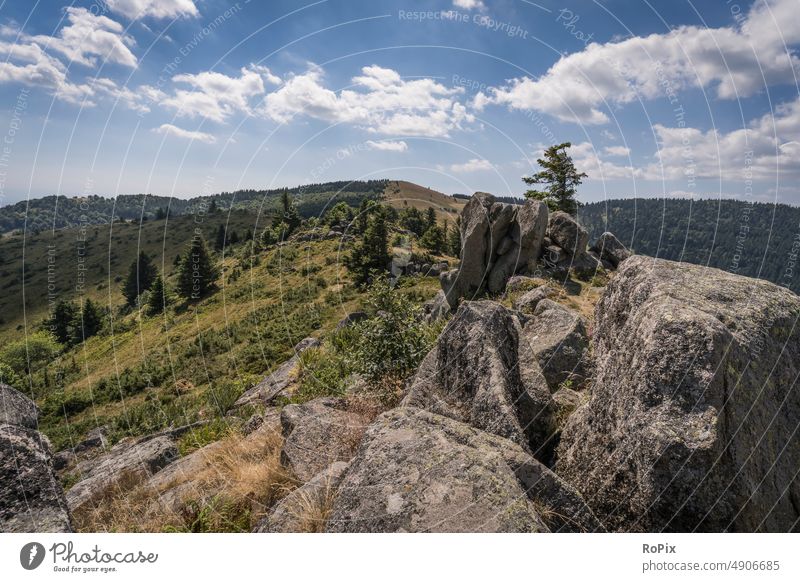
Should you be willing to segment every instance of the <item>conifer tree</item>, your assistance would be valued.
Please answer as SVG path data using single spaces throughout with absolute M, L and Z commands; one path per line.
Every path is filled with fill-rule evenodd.
M 178 271 L 178 282 L 177 291 L 180 296 L 187 300 L 198 300 L 209 294 L 216 286 L 216 281 L 219 276 L 219 271 L 214 263 L 203 238 L 195 234 L 181 261 Z
M 570 141 L 550 147 L 546 150 L 543 157 L 536 161 L 544 169 L 529 177 L 523 177 L 523 181 L 527 184 L 547 184 L 546 188 L 542 190 L 529 190 L 525 196 L 545 202 L 551 211 L 561 210 L 575 216 L 579 205 L 575 198 L 577 187 L 588 174 L 577 172 L 571 157 L 566 151 L 571 147 Z
M 384 272 L 387 268 L 391 259 L 388 249 L 388 228 L 385 211 L 382 206 L 376 205 L 369 213 L 367 225 L 362 238 L 354 247 L 350 255 L 345 257 L 345 266 L 350 270 L 357 285 L 362 286 L 368 284 L 374 275 Z
M 144 251 L 140 251 L 137 259 L 132 262 L 129 268 L 129 273 L 123 284 L 123 294 L 129 306 L 135 306 L 139 296 L 151 286 L 155 278 L 157 271 L 150 258 Z
M 168 308 L 171 303 L 171 296 L 168 288 L 164 281 L 163 277 L 159 273 L 150 290 L 150 294 L 148 300 L 147 310 L 149 315 L 154 315 L 162 313 Z

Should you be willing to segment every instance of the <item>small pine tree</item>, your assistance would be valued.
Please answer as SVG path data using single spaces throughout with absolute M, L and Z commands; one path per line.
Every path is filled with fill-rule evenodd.
M 195 235 L 185 253 L 178 270 L 178 285 L 177 290 L 180 296 L 187 300 L 197 300 L 209 294 L 216 287 L 216 281 L 219 276 L 219 271 L 214 263 L 203 238 L 199 235 Z
M 419 241 L 420 246 L 436 254 L 443 254 L 446 240 L 444 230 L 435 223 L 430 227 L 429 227 Z
M 369 213 L 369 220 L 362 239 L 354 247 L 350 255 L 345 257 L 345 266 L 352 272 L 356 285 L 363 286 L 368 284 L 374 275 L 384 272 L 387 268 L 391 259 L 388 249 L 388 227 L 385 212 L 382 206 L 376 205 Z
M 151 286 L 155 278 L 157 271 L 150 258 L 144 251 L 140 251 L 137 259 L 132 262 L 129 268 L 129 273 L 123 284 L 123 294 L 129 306 L 136 306 L 139 296 Z
M 165 210 L 161 207 L 159 207 L 156 212 L 155 219 L 158 220 L 162 220 L 166 218 L 166 214 Z
M 431 228 L 435 226 L 437 221 L 436 219 L 436 215 L 435 211 L 433 207 L 428 207 L 426 211 L 425 220 L 425 229 L 426 231 Z
M 209 206 L 209 211 L 207 211 L 211 214 L 215 213 L 218 211 L 218 207 L 217 203 L 215 199 L 212 199 L 212 200 Z
M 251 229 L 249 228 L 248 228 L 245 234 L 245 239 L 244 237 L 245 242 L 248 242 L 253 240 L 253 233 Z
M 61 300 L 57 302 L 49 319 L 47 325 L 52 334 L 59 343 L 66 345 L 70 344 L 72 340 L 72 326 L 78 311 L 77 307 L 74 303 Z
M 237 232 L 236 231 L 232 231 L 229 237 L 229 244 L 231 245 L 235 245 L 239 243 L 239 236 Z
M 357 216 L 356 216 L 353 224 L 354 230 L 356 234 L 364 234 L 367 230 L 370 214 L 376 205 L 376 203 L 372 200 L 365 198 L 361 202 Z
M 100 308 L 88 298 L 83 303 L 80 310 L 76 312 L 72 325 L 72 337 L 74 343 L 79 343 L 97 334 L 100 330 L 102 326 L 102 314 Z
M 561 210 L 575 216 L 580 203 L 575 200 L 576 188 L 588 174 L 577 171 L 571 158 L 567 151 L 571 146 L 570 141 L 550 147 L 546 150 L 543 157 L 536 161 L 543 169 L 532 176 L 522 178 L 527 185 L 538 184 L 547 184 L 546 190 L 529 190 L 525 196 L 545 202 L 551 211 Z
M 448 233 L 446 238 L 447 242 L 447 253 L 451 256 L 458 258 L 461 256 L 461 240 L 460 231 L 461 221 L 460 217 L 457 217 L 455 225 L 451 228 L 448 229 Z
M 220 224 L 218 228 L 216 233 L 214 245 L 214 249 L 218 252 L 222 251 L 224 249 L 226 241 L 226 230 L 224 225 Z
M 171 295 L 167 286 L 164 281 L 162 276 L 158 274 L 151 288 L 147 306 L 147 311 L 149 315 L 156 315 L 165 312 L 171 303 Z
M 282 210 L 281 214 L 274 217 L 273 222 L 273 228 L 277 227 L 282 236 L 281 239 L 284 240 L 301 225 L 301 218 L 296 207 L 290 197 L 288 190 L 283 190 L 281 197 L 281 206 Z

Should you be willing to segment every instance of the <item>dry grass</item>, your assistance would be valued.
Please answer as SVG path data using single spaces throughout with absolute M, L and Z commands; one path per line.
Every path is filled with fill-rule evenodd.
M 250 531 L 271 506 L 297 485 L 296 479 L 280 464 L 281 436 L 264 429 L 245 437 L 235 434 L 220 441 L 206 455 L 201 449 L 202 461 L 199 469 L 179 474 L 163 486 L 153 487 L 141 473 L 126 475 L 116 483 L 97 495 L 91 504 L 73 516 L 77 530 L 86 532 L 109 531 L 141 532 L 186 531 L 192 532 L 215 531 Z
M 293 526 L 292 531 L 296 533 L 323 533 L 333 507 L 337 491 L 332 479 L 328 476 L 319 487 L 312 490 L 298 490 L 287 504 L 286 511 L 291 515 Z

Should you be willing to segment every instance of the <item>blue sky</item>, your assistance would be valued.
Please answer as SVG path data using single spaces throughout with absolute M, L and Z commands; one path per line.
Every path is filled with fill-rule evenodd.
M 9 2 L 0 3 L 0 205 L 48 194 L 69 195 L 150 193 L 185 197 L 244 188 L 263 188 L 333 180 L 379 178 L 405 179 L 449 193 L 481 191 L 520 196 L 526 189 L 520 177 L 531 172 L 543 147 L 570 140 L 576 164 L 590 175 L 579 191 L 582 201 L 635 196 L 689 196 L 800 203 L 800 103 L 797 78 L 800 25 L 796 0 L 685 2 L 681 0 L 537 2 L 523 0 L 321 1 L 124 0 Z

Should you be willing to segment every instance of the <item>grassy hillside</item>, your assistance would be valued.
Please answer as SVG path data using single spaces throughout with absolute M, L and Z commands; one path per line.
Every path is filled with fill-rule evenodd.
M 416 208 L 423 211 L 431 207 L 435 209 L 440 220 L 444 219 L 450 222 L 454 222 L 466 203 L 466 200 L 458 199 L 412 183 L 403 181 L 392 181 L 387 184 L 384 193 L 384 199 L 388 205 L 399 210 L 406 208 Z
M 605 230 L 613 232 L 620 240 L 638 253 L 666 259 L 711 266 L 743 275 L 769 280 L 800 293 L 800 270 L 797 263 L 800 252 L 800 208 L 784 205 L 765 204 L 731 200 L 641 199 L 625 199 L 594 203 L 581 207 L 578 220 L 589 229 L 592 242 Z

